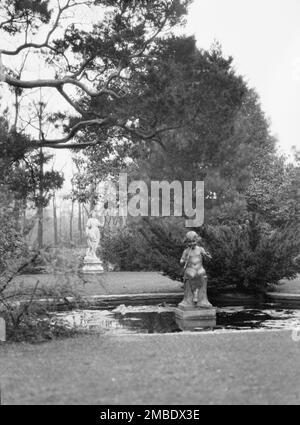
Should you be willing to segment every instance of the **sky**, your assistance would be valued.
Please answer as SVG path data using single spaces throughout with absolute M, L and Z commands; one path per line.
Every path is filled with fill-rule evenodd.
M 243 75 L 250 86 L 256 89 L 260 97 L 263 109 L 271 122 L 271 130 L 277 137 L 279 141 L 279 151 L 289 154 L 293 145 L 300 147 L 300 7 L 300 0 L 195 0 L 190 8 L 186 27 L 184 32 L 195 35 L 198 47 L 208 49 L 215 40 L 221 43 L 224 53 L 234 58 L 234 67 L 239 74 Z

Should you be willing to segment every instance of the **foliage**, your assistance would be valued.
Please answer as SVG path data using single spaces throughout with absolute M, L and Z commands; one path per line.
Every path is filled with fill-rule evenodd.
M 75 270 L 71 266 L 69 270 L 64 269 L 64 273 L 61 273 L 59 267 L 54 267 L 49 282 L 45 276 L 42 285 L 38 278 L 29 280 L 21 277 L 25 270 L 33 264 L 41 254 L 37 252 L 28 253 L 27 259 L 23 258 L 19 263 L 10 269 L 10 273 L 2 273 L 0 280 L 0 312 L 6 323 L 8 341 L 14 341 L 19 342 L 23 341 L 35 343 L 62 337 L 69 337 L 75 335 L 76 331 L 68 329 L 61 325 L 58 321 L 52 320 L 50 307 L 54 305 L 61 304 L 61 300 L 65 300 L 68 305 L 68 296 L 74 299 L 73 305 L 77 305 L 81 300 L 74 282 Z M 45 302 L 46 298 L 52 301 Z M 76 282 L 78 284 L 79 275 Z
M 235 224 L 214 226 L 209 225 L 201 228 L 199 232 L 202 237 L 205 247 L 212 256 L 212 260 L 204 259 L 204 263 L 209 279 L 210 290 L 219 291 L 228 289 L 241 291 L 256 292 L 263 291 L 271 285 L 277 284 L 283 278 L 294 278 L 299 270 L 299 266 L 293 260 L 300 251 L 299 227 L 289 226 L 282 228 L 273 229 L 268 225 L 251 221 L 246 224 L 240 225 Z M 162 225 L 161 221 L 144 220 L 143 233 L 143 251 L 136 249 L 138 237 L 135 232 L 133 240 L 127 239 L 124 251 L 126 260 L 123 265 L 123 269 L 129 266 L 130 270 L 134 270 L 139 258 L 143 258 L 146 252 L 150 268 L 162 271 L 171 278 L 177 280 L 182 280 L 182 270 L 178 264 L 184 249 L 183 238 L 185 230 L 182 222 L 177 223 L 175 232 L 174 227 L 175 223 L 169 224 L 167 218 Z M 119 254 L 115 246 L 114 252 L 117 258 Z
M 142 122 L 149 120 L 159 126 L 170 119 L 179 124 L 176 129 L 155 137 L 155 141 L 150 140 L 139 143 L 133 134 L 129 140 L 124 134 L 118 133 L 107 143 L 101 138 L 101 145 L 86 149 L 80 160 L 81 165 L 75 185 L 77 199 L 89 198 L 91 194 L 87 189 L 109 175 L 116 175 L 123 170 L 133 178 L 148 180 L 205 180 L 207 194 L 213 191 L 218 194 L 218 199 L 229 199 L 235 186 L 241 185 L 242 175 L 252 159 L 258 156 L 266 144 L 271 151 L 274 142 L 265 141 L 264 136 L 268 134 L 268 126 L 253 93 L 249 91 L 244 80 L 233 71 L 232 58 L 225 58 L 219 46 L 214 46 L 211 51 L 199 50 L 193 37 L 173 37 L 157 41 L 156 60 L 150 58 L 145 72 L 139 74 L 141 85 L 133 103 L 135 109 L 130 118 L 138 117 L 139 126 Z M 239 115 L 243 118 L 249 128 L 247 135 L 242 136 L 237 124 Z M 96 130 L 88 129 L 82 139 L 91 138 L 96 141 L 102 137 Z M 235 166 L 237 161 L 241 161 L 242 144 L 247 145 L 246 159 L 240 167 Z M 250 150 L 250 131 L 255 135 L 257 148 Z M 257 116 L 249 123 L 246 118 L 251 116 L 249 104 L 255 110 Z M 129 111 L 130 105 L 124 103 L 123 110 Z M 229 177 L 229 166 L 235 176 Z M 120 101 L 118 107 L 122 106 Z
M 37 259 L 33 265 L 33 268 L 26 268 L 25 272 L 31 275 L 38 264 L 45 269 L 48 274 L 53 274 L 62 273 L 65 275 L 70 274 L 77 275 L 80 270 L 82 266 L 82 261 L 84 256 L 84 252 L 80 250 L 70 249 L 66 248 L 52 247 L 44 247 L 43 249 L 39 250 L 39 254 Z
M 11 5 L 5 1 L 0 7 L 2 19 L 0 30 L 10 33 L 12 40 L 15 33 L 24 31 L 25 41 L 14 50 L 2 50 L 2 57 L 19 55 L 32 47 L 43 54 L 38 56 L 40 63 L 52 68 L 54 77 L 43 81 L 38 79 L 26 82 L 16 77 L 15 70 L 9 70 L 3 65 L 1 72 L 6 76 L 5 81 L 9 86 L 27 90 L 38 87 L 48 87 L 53 89 L 67 101 L 75 111 L 75 116 L 59 111 L 52 116 L 53 129 L 60 125 L 66 133 L 65 137 L 48 140 L 43 136 L 39 143 L 30 143 L 35 147 L 45 146 L 54 147 L 63 147 L 80 132 L 85 141 L 77 146 L 85 146 L 108 143 L 115 137 L 132 139 L 136 142 L 145 139 L 151 139 L 159 132 L 178 125 L 178 118 L 188 118 L 182 114 L 185 108 L 170 108 L 175 98 L 184 94 L 183 85 L 178 85 L 178 93 L 176 93 L 176 83 L 180 81 L 180 75 L 175 68 L 170 76 L 175 78 L 174 84 L 162 83 L 162 92 L 157 102 L 151 94 L 151 87 L 155 83 L 159 62 L 162 58 L 161 44 L 169 37 L 175 27 L 183 23 L 190 0 L 117 1 L 97 0 L 84 0 L 79 3 L 75 0 L 66 0 L 49 9 L 50 1 L 44 1 L 37 6 L 33 1 L 26 1 L 22 10 L 15 7 L 18 2 L 14 0 Z M 81 12 L 86 5 L 92 7 L 98 20 L 91 21 L 88 30 L 78 23 Z M 64 25 L 61 34 L 57 31 L 69 9 L 74 12 L 70 24 Z M 168 99 L 164 101 L 166 108 L 159 108 L 159 120 L 153 121 L 153 104 L 157 109 L 166 95 Z M 78 89 L 74 98 L 65 91 L 66 83 Z M 44 42 L 36 42 L 34 36 L 30 42 L 28 36 L 36 33 L 43 34 Z M 128 124 L 131 120 L 140 122 L 139 128 Z M 20 19 L 19 13 L 27 14 L 31 19 Z M 152 109 L 147 112 L 146 108 L 152 101 Z M 168 69 L 173 70 L 170 62 Z M 93 129 L 89 134 L 87 128 Z M 185 102 L 189 99 L 186 93 Z
M 286 227 L 282 229 L 271 230 L 270 226 L 265 226 L 260 223 L 251 223 L 238 226 L 209 226 L 203 229 L 201 233 L 211 253 L 213 260 L 207 263 L 206 266 L 211 285 L 218 290 L 230 287 L 234 288 L 238 290 L 256 292 L 263 291 L 270 285 L 276 284 L 283 278 L 294 278 L 299 270 L 293 263 L 293 259 L 300 250 L 299 227 L 296 232 L 294 227 Z
M 13 279 L 37 260 L 38 253 L 29 250 L 21 233 L 18 211 L 20 199 L 22 203 L 24 208 L 24 200 L 31 200 L 37 207 L 41 203 L 45 206 L 49 201 L 49 191 L 61 186 L 63 181 L 62 177 L 59 173 L 51 172 L 43 172 L 44 188 L 43 197 L 37 198 L 37 192 L 39 188 L 41 175 L 40 166 L 40 161 L 47 162 L 47 156 L 31 155 L 29 160 L 22 149 L 18 152 L 5 148 L 11 144 L 16 148 L 18 142 L 14 145 L 13 140 L 25 139 L 13 130 L 9 130 L 7 121 L 3 118 L 0 122 L 0 135 L 3 149 L 2 149 L 0 161 L 1 165 L 0 184 L 0 220 L 1 224 L 0 233 L 0 308 L 1 314 L 6 320 L 8 338 L 15 341 L 24 340 L 39 340 L 63 333 L 63 330 L 51 326 L 40 318 L 41 311 L 37 311 L 31 304 L 37 291 L 37 286 L 28 291 L 23 288 L 13 288 Z
M 300 221 L 300 197 L 298 191 L 300 180 L 300 168 L 292 164 L 286 163 L 285 158 L 273 156 L 264 158 L 257 161 L 254 168 L 254 174 L 251 183 L 248 188 L 246 194 L 247 209 L 250 213 L 258 215 L 260 218 L 274 227 L 280 227 L 289 224 L 297 225 Z
M 132 221 L 126 227 L 113 231 L 109 231 L 104 234 L 101 240 L 101 258 L 106 262 L 115 266 L 122 271 L 130 271 L 145 270 L 151 271 L 155 270 L 160 271 L 170 271 L 170 275 L 180 273 L 180 270 L 177 257 L 180 256 L 182 231 L 177 236 L 175 245 L 174 240 L 172 235 L 178 233 L 178 226 L 175 221 L 172 225 L 167 219 L 163 222 L 160 220 L 145 220 L 141 222 Z M 161 243 L 162 239 L 166 242 L 163 246 Z M 164 234 L 165 239 L 160 235 Z M 151 225 L 151 230 L 147 227 Z
M 38 28 L 39 22 L 47 23 L 50 19 L 51 13 L 48 8 L 49 4 L 48 0 L 37 1 L 33 0 L 3 0 L 1 6 L 1 12 L 6 13 L 6 20 L 1 22 L 1 28 L 6 32 L 10 34 L 14 34 L 19 33 L 24 29 L 24 25 L 30 26 L 33 30 Z
M 7 331 L 7 340 L 10 342 L 20 342 L 39 343 L 59 338 L 65 338 L 74 336 L 77 334 L 77 330 L 68 329 L 57 323 L 52 323 L 49 314 L 43 309 L 32 309 L 31 311 L 23 316 L 20 324 L 16 327 L 9 316 L 6 313 L 4 316 L 6 321 Z M 13 312 L 16 316 L 19 314 L 17 309 Z
M 135 226 L 129 225 L 130 226 L 113 231 L 109 231 L 105 232 L 101 240 L 101 258 L 108 267 L 110 263 L 116 269 L 130 271 L 152 270 L 156 270 L 158 266 L 156 257 L 149 252 L 148 246 L 143 237 Z
M 168 116 L 180 123 L 180 115 L 189 116 L 188 122 L 178 128 L 167 133 L 163 133 L 153 141 L 136 144 L 134 138 L 128 141 L 119 137 L 110 141 L 109 148 L 105 143 L 85 150 L 83 173 L 78 174 L 78 180 L 83 188 L 90 187 L 86 182 L 93 181 L 95 184 L 108 175 L 111 169 L 114 176 L 121 171 L 125 171 L 130 179 L 180 181 L 203 180 L 205 184 L 205 206 L 206 220 L 212 223 L 219 217 L 227 221 L 227 215 L 223 209 L 234 210 L 241 220 L 245 218 L 246 202 L 245 193 L 253 177 L 256 162 L 261 158 L 274 157 L 275 147 L 275 139 L 270 135 L 269 124 L 261 108 L 258 96 L 234 70 L 231 58 L 226 58 L 219 45 L 213 46 L 210 51 L 200 50 L 196 47 L 195 39 L 191 37 L 172 37 L 159 42 L 158 56 L 148 74 L 144 75 L 143 86 L 135 103 L 140 118 L 144 112 L 154 121 L 166 120 Z M 99 134 L 88 129 L 89 137 L 99 138 Z M 90 194 L 84 190 L 79 192 L 89 198 Z
M 29 139 L 24 135 L 19 133 L 14 129 L 10 129 L 8 122 L 4 117 L 0 117 L 0 162 L 1 166 L 0 171 L 0 178 L 3 179 L 3 175 L 5 171 L 11 164 L 13 162 L 23 159 L 27 148 L 29 143 Z
M 0 231 L 0 275 L 11 268 L 11 266 L 17 263 L 25 256 L 27 252 L 27 248 L 18 229 L 18 225 L 15 221 L 14 216 L 12 213 L 12 209 L 6 206 L 5 205 L 3 197 L 3 194 L 0 194 L 0 220 L 1 224 Z M 0 290 L 1 288 L 1 282 L 0 284 Z
M 299 184 L 299 167 L 286 163 L 285 159 L 274 156 L 268 156 L 253 165 L 253 176 L 243 199 L 236 200 L 234 204 L 225 204 L 219 208 L 211 226 L 207 224 L 198 230 L 214 259 L 206 265 L 211 284 L 216 290 L 232 286 L 236 289 L 254 291 L 264 290 L 269 284 L 276 284 L 283 278 L 289 279 L 295 277 L 300 268 L 293 259 L 300 253 L 299 198 L 298 190 Z M 160 247 L 161 254 L 171 257 L 169 262 L 170 266 L 163 269 L 171 278 L 181 279 L 177 266 L 173 266 L 175 257 L 168 253 L 168 246 L 178 246 L 173 237 L 152 224 L 148 228 L 156 238 L 155 245 L 150 239 L 150 246 Z M 230 205 L 235 205 L 236 209 L 230 210 Z M 179 258 L 179 248 L 174 253 Z
M 61 188 L 63 184 L 64 179 L 62 174 L 54 170 L 44 171 L 41 169 L 49 162 L 53 156 L 42 152 L 26 154 L 26 143 L 30 142 L 27 137 L 17 132 L 13 129 L 9 129 L 8 121 L 3 117 L 0 120 L 0 146 L 1 150 L 0 163 L 0 184 L 12 200 L 22 200 L 23 203 L 30 202 L 36 207 L 41 206 L 47 206 L 51 198 L 53 190 Z M 42 194 L 40 190 L 42 185 Z

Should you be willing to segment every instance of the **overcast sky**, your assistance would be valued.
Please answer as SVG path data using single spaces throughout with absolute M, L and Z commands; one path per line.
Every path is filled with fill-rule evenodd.
M 215 39 L 220 42 L 226 54 L 233 56 L 235 69 L 243 75 L 250 85 L 256 89 L 260 96 L 264 110 L 272 123 L 272 130 L 278 137 L 281 150 L 289 154 L 293 145 L 300 147 L 300 17 L 300 0 L 195 0 L 190 9 L 185 32 L 195 35 L 199 47 L 209 48 Z

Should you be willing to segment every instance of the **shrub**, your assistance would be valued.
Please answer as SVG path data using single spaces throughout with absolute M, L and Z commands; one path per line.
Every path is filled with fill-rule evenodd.
M 202 234 L 212 255 L 213 260 L 207 263 L 206 266 L 211 285 L 217 289 L 227 288 L 231 286 L 239 290 L 244 290 L 254 292 L 265 290 L 270 285 L 278 284 L 279 281 L 284 278 L 290 279 L 295 277 L 300 268 L 293 263 L 293 259 L 300 250 L 300 229 L 296 229 L 292 226 L 274 230 L 260 224 L 251 225 L 250 223 L 240 226 L 220 226 L 216 227 L 210 226 L 203 229 Z
M 1 316 L 6 320 L 7 334 L 7 340 L 18 342 L 25 341 L 33 343 L 47 340 L 59 337 L 66 337 L 75 335 L 78 331 L 67 329 L 58 322 L 52 320 L 49 311 L 53 310 L 53 306 L 61 304 L 63 299 L 68 306 L 68 297 L 72 297 L 73 301 L 70 305 L 71 308 L 82 303 L 82 299 L 78 293 L 77 289 L 78 279 L 74 281 L 74 276 L 65 275 L 59 274 L 55 279 L 53 274 L 48 281 L 44 281 L 41 285 L 38 279 L 34 279 L 30 281 L 25 276 L 25 279 L 13 279 L 21 269 L 18 269 L 14 276 L 7 280 L 6 284 L 0 295 L 0 310 Z M 50 299 L 49 304 L 44 300 L 48 298 Z M 39 302 L 40 298 L 45 301 Z
M 147 242 L 137 226 L 133 225 L 129 225 L 121 229 L 106 232 L 103 236 L 101 242 L 101 258 L 106 266 L 111 265 L 116 269 L 124 271 L 158 270 L 157 257 L 152 254 L 153 249 L 149 250 Z
M 63 338 L 73 336 L 77 334 L 76 330 L 69 329 L 51 321 L 48 313 L 43 309 L 34 307 L 30 307 L 29 310 L 24 313 L 24 306 L 21 308 L 15 307 L 9 314 L 6 310 L 3 315 L 6 322 L 7 334 L 7 341 L 12 342 L 21 342 L 38 343 L 57 338 Z M 17 324 L 11 315 L 13 315 L 15 319 L 20 315 L 20 320 Z
M 23 257 L 27 255 L 27 247 L 23 240 L 21 235 L 18 230 L 18 226 L 13 217 L 12 210 L 7 207 L 2 207 L 0 210 L 0 224 L 1 222 L 0 231 L 0 275 L 4 273 L 10 269 L 13 264 L 14 267 L 16 262 L 20 262 Z M 1 204 L 1 197 L 0 202 Z
M 245 224 L 237 225 L 204 226 L 199 232 L 202 237 L 205 247 L 212 256 L 212 260 L 205 259 L 204 263 L 209 279 L 209 286 L 216 291 L 231 289 L 254 292 L 264 291 L 270 285 L 278 284 L 281 279 L 285 278 L 289 279 L 294 278 L 300 270 L 298 263 L 293 260 L 300 251 L 300 229 L 294 225 L 273 229 L 268 224 L 247 220 Z M 148 258 L 152 258 L 152 264 L 157 264 L 159 270 L 174 280 L 182 280 L 182 269 L 179 264 L 183 249 L 183 236 L 186 230 L 180 221 L 174 229 L 174 224 L 166 220 L 162 223 L 154 220 L 144 220 L 143 232 L 147 246 Z

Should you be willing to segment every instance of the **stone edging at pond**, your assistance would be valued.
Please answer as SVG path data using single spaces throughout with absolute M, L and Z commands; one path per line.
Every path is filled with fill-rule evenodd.
M 296 306 L 300 306 L 300 294 L 285 293 L 275 292 L 268 292 L 266 295 L 268 301 L 279 302 L 287 302 Z
M 73 297 L 66 297 L 58 299 L 52 298 L 37 299 L 33 300 L 32 304 L 45 308 L 50 311 L 56 310 L 57 311 L 62 311 L 75 309 L 105 309 L 117 306 L 121 304 L 128 305 L 149 305 L 163 303 L 178 304 L 182 299 L 182 293 L 144 293 L 142 294 L 131 294 L 109 295 L 101 295 L 87 296 L 79 298 Z M 20 306 L 26 302 L 19 301 L 12 304 Z
M 35 306 L 40 306 L 50 311 L 63 311 L 75 309 L 105 309 L 114 307 L 122 304 L 127 305 L 136 305 L 171 304 L 178 304 L 182 299 L 182 293 L 177 292 L 173 293 L 151 293 L 129 294 L 107 295 L 99 295 L 87 296 L 79 298 L 73 297 L 66 297 L 58 299 L 52 298 L 46 298 L 32 301 Z M 252 295 L 242 294 L 228 293 L 209 298 L 214 305 L 232 306 L 243 305 L 251 307 L 255 305 L 259 302 L 271 302 L 286 303 L 300 307 L 300 294 L 272 293 L 267 293 L 258 297 Z M 23 304 L 22 300 L 12 304 L 19 306 Z

